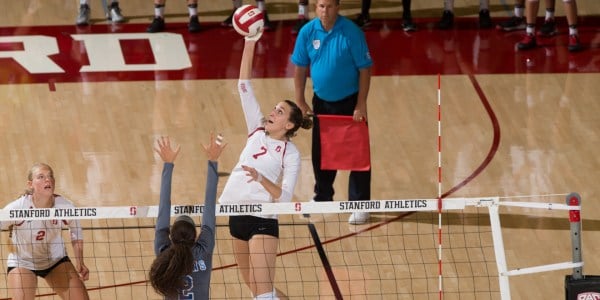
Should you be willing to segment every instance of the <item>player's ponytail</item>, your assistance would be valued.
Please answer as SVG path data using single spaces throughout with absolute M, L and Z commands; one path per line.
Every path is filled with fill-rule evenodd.
M 302 111 L 296 103 L 290 100 L 284 100 L 291 108 L 290 114 L 289 121 L 293 123 L 295 126 L 286 132 L 286 137 L 290 138 L 296 135 L 296 132 L 299 128 L 308 129 L 312 128 L 313 123 L 312 119 L 308 116 L 303 116 Z
M 313 126 L 313 121 L 312 116 L 306 115 L 303 117 L 302 123 L 300 127 L 304 129 L 311 129 Z
M 171 246 L 159 253 L 150 268 L 149 276 L 151 284 L 157 293 L 166 297 L 173 297 L 186 287 L 185 277 L 193 272 L 194 264 L 194 259 L 192 251 L 196 236 L 196 229 L 191 223 L 179 221 L 174 223 L 171 229 Z

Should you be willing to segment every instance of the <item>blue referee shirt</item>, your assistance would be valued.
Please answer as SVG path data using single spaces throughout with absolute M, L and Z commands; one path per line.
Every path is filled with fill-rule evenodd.
M 319 19 L 315 18 L 303 26 L 298 34 L 291 60 L 296 65 L 302 67 L 310 67 L 310 74 L 312 78 L 314 91 L 321 99 L 332 102 L 338 101 L 357 92 L 359 87 L 359 69 L 367 68 L 373 65 L 364 34 L 361 29 L 346 17 L 338 15 L 333 28 L 328 32 L 323 28 Z

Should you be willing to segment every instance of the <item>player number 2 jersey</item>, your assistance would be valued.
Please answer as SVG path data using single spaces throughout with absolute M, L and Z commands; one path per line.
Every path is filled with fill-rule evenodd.
M 62 235 L 63 226 L 69 228 L 71 240 L 83 240 L 81 225 L 78 220 L 67 220 L 53 219 L 51 220 L 19 220 L 2 222 L 1 227 L 6 230 L 12 224 L 12 235 L 13 251 L 9 254 L 7 262 L 7 267 L 19 267 L 34 270 L 43 270 L 50 267 L 67 255 L 67 253 Z M 25 195 L 5 206 L 5 209 L 28 209 L 35 208 L 32 199 L 31 195 Z M 55 208 L 74 208 L 74 204 L 61 196 L 55 196 Z

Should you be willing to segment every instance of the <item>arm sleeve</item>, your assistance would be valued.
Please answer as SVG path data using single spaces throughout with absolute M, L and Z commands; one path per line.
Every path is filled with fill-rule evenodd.
M 281 203 L 286 202 L 291 202 L 297 180 L 298 175 L 300 171 L 300 159 L 299 152 L 295 151 L 295 153 L 289 153 L 284 156 L 284 165 L 282 183 L 281 187 L 282 191 L 281 195 L 277 201 Z
M 154 246 L 155 254 L 159 254 L 160 251 L 170 244 L 169 236 L 169 232 L 171 208 L 171 190 L 172 174 L 174 167 L 174 163 L 164 163 L 161 181 L 160 198 L 158 215 L 155 227 L 155 237 Z
M 70 229 L 70 235 L 71 241 L 82 240 L 83 240 L 83 233 L 81 225 L 79 220 L 75 219 L 68 221 L 69 231 Z
M 238 90 L 247 126 L 248 131 L 248 135 L 254 132 L 257 128 L 262 126 L 263 115 L 260 110 L 260 107 L 255 96 L 250 80 L 238 80 Z
M 202 230 L 199 237 L 200 243 L 204 244 L 207 249 L 213 249 L 215 244 L 214 237 L 216 222 L 216 202 L 218 178 L 218 163 L 215 161 L 208 161 L 208 168 L 206 185 L 204 209 L 202 216 Z

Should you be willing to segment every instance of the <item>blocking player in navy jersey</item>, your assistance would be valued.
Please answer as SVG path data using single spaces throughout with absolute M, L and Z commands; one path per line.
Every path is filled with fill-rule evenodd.
M 212 267 L 212 258 L 215 245 L 215 223 L 216 194 L 218 179 L 217 169 L 218 165 L 217 160 L 226 144 L 221 143 L 212 133 L 209 145 L 204 147 L 208 157 L 208 168 L 204 207 L 200 234 L 197 235 L 195 223 L 190 216 L 184 215 L 178 216 L 171 227 L 170 224 L 171 200 L 171 185 L 174 162 L 181 148 L 172 149 L 169 137 L 163 137 L 157 140 L 158 146 L 155 150 L 164 162 L 161 184 L 159 210 L 156 226 L 154 248 L 157 256 L 151 266 L 150 273 L 150 282 L 154 289 L 166 299 L 209 299 L 209 289 Z
M 6 264 L 8 270 L 7 285 L 11 299 L 34 299 L 37 285 L 38 277 L 44 278 L 50 287 L 63 299 L 90 299 L 83 281 L 89 279 L 89 271 L 83 260 L 83 238 L 82 229 L 78 220 L 16 220 L 12 221 L 2 222 L 1 229 L 9 229 L 9 235 L 14 248 L 9 254 Z M 5 209 L 75 208 L 73 203 L 61 196 L 54 193 L 55 187 L 54 172 L 49 165 L 41 163 L 35 163 L 29 171 L 26 192 L 19 198 L 8 204 Z M 70 230 L 71 243 L 74 251 L 75 265 L 69 258 L 61 232 L 64 226 Z
M 291 139 L 300 127 L 307 129 L 312 127 L 312 120 L 302 115 L 302 111 L 293 101 L 285 100 L 277 103 L 266 117 L 262 114 L 250 81 L 255 45 L 263 32 L 259 32 L 256 36 L 246 37 L 241 63 L 238 89 L 247 127 L 248 139 L 219 199 L 220 204 L 250 204 L 291 201 L 300 169 L 301 159 L 297 147 L 292 143 Z M 273 285 L 279 233 L 277 215 L 249 215 L 229 216 L 229 231 L 234 238 L 233 245 L 235 258 L 242 276 L 255 299 L 278 299 Z

